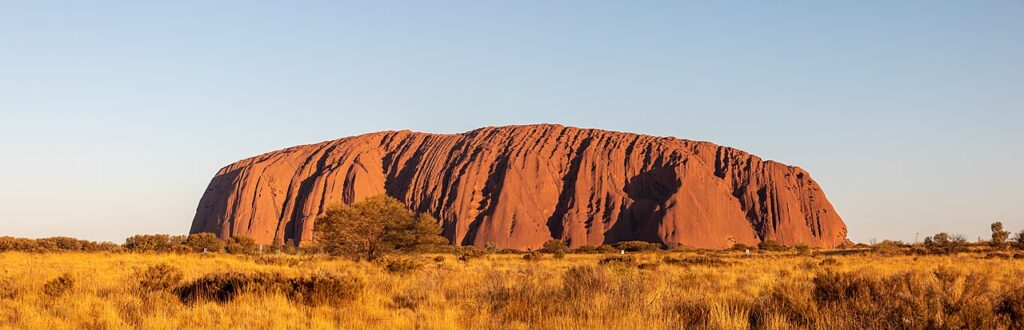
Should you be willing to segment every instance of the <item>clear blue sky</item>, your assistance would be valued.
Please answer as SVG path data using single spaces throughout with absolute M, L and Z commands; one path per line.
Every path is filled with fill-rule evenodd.
M 697 2 L 573 1 L 379 1 L 355 3 L 335 1 L 167 1 L 162 4 L 136 1 L 0 1 L 0 235 L 39 237 L 62 235 L 119 242 L 132 233 L 187 233 L 197 202 L 213 174 L 223 165 L 267 151 L 378 130 L 407 129 L 430 132 L 461 132 L 482 126 L 547 122 L 711 141 L 805 168 L 822 185 L 857 241 L 888 238 L 907 240 L 941 231 L 987 237 L 990 222 L 1001 219 L 1014 232 L 1024 226 L 1024 1 L 701 1 Z

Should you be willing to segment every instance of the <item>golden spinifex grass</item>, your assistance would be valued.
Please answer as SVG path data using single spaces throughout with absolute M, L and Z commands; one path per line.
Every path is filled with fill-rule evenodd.
M 528 329 L 745 328 L 1019 328 L 1024 310 L 1024 259 L 986 258 L 978 253 L 949 256 L 830 256 L 706 254 L 671 252 L 635 254 L 629 257 L 602 255 L 570 255 L 558 260 L 546 255 L 524 259 L 522 255 L 490 255 L 464 262 L 451 255 L 412 255 L 400 260 L 366 262 L 283 255 L 254 257 L 213 254 L 133 254 L 73 253 L 34 254 L 9 252 L 0 254 L 0 328 L 25 329 L 132 328 L 176 329 L 221 327 L 253 329 L 302 328 L 477 329 L 481 328 Z

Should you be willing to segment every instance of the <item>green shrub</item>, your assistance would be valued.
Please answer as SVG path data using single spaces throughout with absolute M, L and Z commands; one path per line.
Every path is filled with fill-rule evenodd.
M 811 255 L 811 249 L 808 245 L 804 244 L 801 243 L 794 246 L 794 248 L 799 255 Z
M 764 251 L 783 251 L 788 250 L 786 246 L 776 241 L 772 240 L 763 240 L 758 245 L 758 249 Z
M 550 240 L 545 242 L 543 246 L 539 251 L 543 253 L 547 253 L 551 254 L 564 253 L 570 250 L 565 244 L 565 243 L 559 240 Z
M 219 252 L 223 252 L 225 248 L 225 242 L 212 233 L 197 233 L 189 235 L 183 244 L 189 247 L 195 252 L 209 252 L 214 253 Z
M 250 255 L 255 254 L 259 251 L 259 245 L 252 238 L 244 236 L 232 236 L 227 242 L 225 249 L 227 253 L 232 254 L 246 254 Z
M 314 224 L 313 233 L 316 244 L 322 247 L 325 252 L 335 256 L 343 256 L 355 259 L 373 260 L 394 251 L 407 252 L 419 252 L 433 250 L 433 246 L 446 244 L 448 240 L 441 236 L 440 222 L 428 214 L 411 212 L 403 202 L 385 195 L 378 195 L 350 205 L 341 205 L 330 207 L 324 216 L 317 219 Z
M 642 252 L 657 251 L 661 249 L 662 245 L 658 243 L 647 242 L 643 241 L 624 241 L 622 242 L 618 242 L 611 245 L 616 249 L 621 251 L 632 252 Z

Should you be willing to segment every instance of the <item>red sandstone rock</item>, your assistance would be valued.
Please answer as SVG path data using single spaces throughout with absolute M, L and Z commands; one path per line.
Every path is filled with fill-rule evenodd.
M 735 243 L 753 244 L 768 239 L 790 244 L 830 247 L 846 242 L 846 227 L 821 190 L 804 170 L 753 156 L 742 151 L 705 142 L 553 125 L 531 125 L 483 128 L 461 134 L 431 134 L 406 131 L 379 132 L 279 150 L 237 162 L 218 171 L 199 204 L 190 232 L 213 232 L 224 238 L 233 235 L 249 236 L 262 243 L 291 240 L 308 244 L 314 220 L 334 203 L 354 203 L 372 195 L 389 194 L 416 210 L 428 212 L 441 220 L 445 236 L 454 244 L 480 246 L 492 241 L 499 247 L 524 249 L 541 247 L 546 240 L 561 239 L 573 247 L 631 240 L 661 242 L 671 246 L 726 248 Z

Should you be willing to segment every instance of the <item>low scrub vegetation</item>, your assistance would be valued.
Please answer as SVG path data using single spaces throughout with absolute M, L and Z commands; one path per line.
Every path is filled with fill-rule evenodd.
M 0 237 L 0 328 L 323 328 L 454 329 L 458 328 L 545 329 L 585 328 L 718 329 L 1019 329 L 1024 327 L 1024 250 L 1024 232 L 1012 235 L 999 223 L 992 224 L 992 240 L 968 242 L 960 235 L 937 233 L 918 243 L 887 241 L 840 250 L 820 250 L 804 245 L 787 246 L 767 239 L 755 247 L 738 244 L 728 251 L 667 249 L 660 243 L 629 241 L 606 245 L 571 248 L 563 241 L 551 240 L 535 251 L 515 251 L 491 243 L 481 247 L 442 246 L 430 219 L 397 207 L 393 200 L 377 199 L 368 204 L 333 210 L 336 223 L 319 228 L 317 244 L 297 248 L 291 241 L 263 246 L 244 236 L 223 240 L 212 234 L 132 236 L 121 245 L 58 237 L 38 239 Z M 389 223 L 363 223 L 359 232 L 340 228 L 356 219 L 352 214 L 390 217 Z
M 775 329 L 806 328 L 987 329 L 1021 328 L 1024 314 L 1024 285 L 1020 280 L 1024 259 L 987 257 L 990 252 L 885 256 L 871 253 L 806 256 L 795 253 L 693 252 L 645 252 L 621 254 L 569 254 L 562 260 L 538 253 L 542 258 L 533 261 L 518 254 L 485 253 L 482 249 L 465 249 L 480 254 L 464 262 L 443 254 L 385 256 L 371 262 L 318 256 L 256 256 L 220 254 L 48 253 L 0 252 L 0 327 L 21 328 L 423 328 L 500 328 L 505 329 L 630 328 Z
M 259 296 L 276 295 L 283 295 L 290 301 L 313 306 L 326 305 L 337 306 L 345 302 L 355 300 L 361 293 L 366 283 L 360 278 L 345 274 L 321 273 L 296 277 L 291 277 L 276 273 L 263 272 L 251 273 L 229 272 L 206 275 L 173 290 L 183 303 L 192 304 L 207 302 L 227 303 L 244 294 Z

